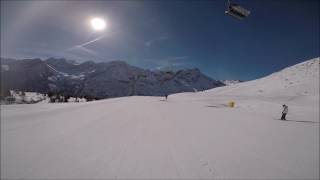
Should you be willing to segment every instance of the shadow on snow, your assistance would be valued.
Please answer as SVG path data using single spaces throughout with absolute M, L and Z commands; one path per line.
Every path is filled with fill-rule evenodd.
M 318 122 L 312 121 L 308 121 L 294 120 L 286 120 L 276 119 L 274 120 L 286 121 L 295 122 L 308 123 L 320 123 Z

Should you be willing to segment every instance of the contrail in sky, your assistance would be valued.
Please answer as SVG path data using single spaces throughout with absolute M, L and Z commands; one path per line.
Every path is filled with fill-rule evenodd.
M 80 48 L 92 43 L 97 41 L 103 38 L 105 35 L 103 35 L 99 37 L 90 41 L 83 43 L 84 44 L 77 45 L 68 49 L 67 51 L 72 50 L 76 48 Z
M 75 50 L 79 50 L 83 51 L 100 59 L 104 59 L 98 55 L 98 53 L 85 47 L 86 46 L 97 41 L 102 39 L 102 37 L 103 39 L 105 35 L 103 35 L 99 37 L 90 41 L 84 43 L 79 45 L 76 45 L 62 52 L 64 54 L 68 52 L 69 51 Z
M 95 39 L 88 42 L 84 43 L 80 45 L 77 46 L 80 47 L 78 46 L 83 47 L 87 45 L 97 41 L 103 38 L 105 35 L 103 35 Z

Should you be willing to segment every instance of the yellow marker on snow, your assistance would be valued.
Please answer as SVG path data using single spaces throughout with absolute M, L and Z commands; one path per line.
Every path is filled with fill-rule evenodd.
M 235 102 L 234 101 L 230 101 L 228 104 L 229 107 L 233 108 L 235 104 Z

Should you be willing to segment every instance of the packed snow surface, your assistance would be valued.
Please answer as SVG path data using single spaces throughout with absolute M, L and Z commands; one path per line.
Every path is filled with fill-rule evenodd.
M 84 103 L 39 104 L 25 105 L 11 105 L 1 106 L 1 178 L 16 179 L 20 178 L 31 179 L 152 179 L 225 179 L 319 179 L 319 59 L 314 59 L 288 68 L 261 79 L 201 92 L 170 95 L 167 102 L 163 97 L 127 97 Z M 278 120 L 281 115 L 282 107 L 284 103 L 289 106 L 288 121 Z M 225 105 L 230 101 L 234 101 L 236 106 L 232 109 Z

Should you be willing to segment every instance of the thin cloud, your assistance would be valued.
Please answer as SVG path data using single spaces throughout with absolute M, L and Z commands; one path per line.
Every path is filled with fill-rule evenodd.
M 189 58 L 186 56 L 172 56 L 161 59 L 155 60 L 154 62 L 156 65 L 156 69 L 160 70 L 163 69 L 171 68 L 175 68 L 183 66 L 190 64 L 191 63 L 185 61 Z
M 148 48 L 149 47 L 158 42 L 161 41 L 167 40 L 169 38 L 166 36 L 161 36 L 156 38 L 155 38 L 145 42 L 145 44 Z

